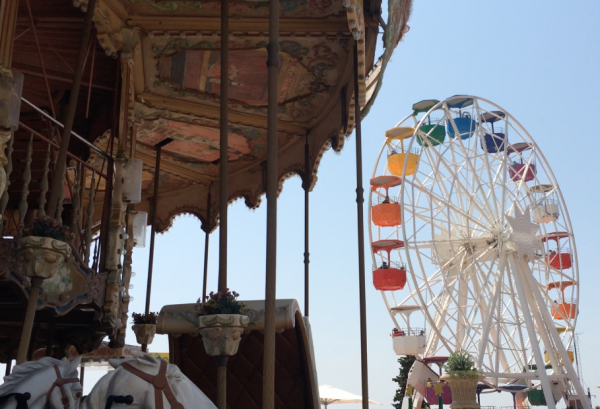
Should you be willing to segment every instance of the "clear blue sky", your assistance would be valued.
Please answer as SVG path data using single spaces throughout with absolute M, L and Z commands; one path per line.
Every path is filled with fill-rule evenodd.
M 565 197 L 575 233 L 580 267 L 580 313 L 577 330 L 580 336 L 584 380 L 598 398 L 593 400 L 593 406 L 600 404 L 600 368 L 596 343 L 600 336 L 598 321 L 600 277 L 594 257 L 598 254 L 600 224 L 594 210 L 600 202 L 600 184 L 596 178 L 599 150 L 597 106 L 600 93 L 600 1 L 580 0 L 569 2 L 549 1 L 415 0 L 410 29 L 398 47 L 386 72 L 383 88 L 370 114 L 363 123 L 364 181 L 366 187 L 386 131 L 409 113 L 412 103 L 424 99 L 442 99 L 457 94 L 471 94 L 491 100 L 509 111 L 532 135 L 549 162 Z M 319 381 L 360 395 L 360 362 L 355 181 L 355 138 L 352 134 L 341 155 L 325 153 L 318 175 L 318 182 L 311 196 L 311 299 L 310 308 Z M 165 304 L 194 302 L 201 295 L 204 236 L 195 217 L 178 217 L 169 233 L 157 237 L 155 259 L 152 310 L 158 311 Z M 229 209 L 229 287 L 241 293 L 241 299 L 264 299 L 266 209 L 265 200 L 259 210 L 251 211 L 239 200 Z M 279 202 L 278 257 L 277 298 L 296 298 L 303 307 L 303 195 L 300 178 L 286 181 Z M 369 370 L 369 397 L 389 407 L 397 385 L 390 380 L 398 373 L 397 357 L 393 352 L 389 335 L 392 325 L 380 295 L 371 284 L 368 243 L 363 243 L 366 250 Z M 148 252 L 147 248 L 135 251 L 132 311 L 143 311 Z M 218 236 L 216 232 L 211 236 L 209 289 L 217 288 Z M 481 399 L 484 405 L 512 405 L 510 394 L 496 394 Z M 156 352 L 169 350 L 166 337 L 158 337 L 149 349 Z M 96 372 L 87 372 L 87 391 Z M 346 409 L 357 409 L 360 405 L 345 405 Z

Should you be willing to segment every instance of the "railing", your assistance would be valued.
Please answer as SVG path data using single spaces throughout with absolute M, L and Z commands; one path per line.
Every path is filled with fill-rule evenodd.
M 372 206 L 375 206 L 384 203 L 398 203 L 399 201 L 398 197 L 392 196 L 374 196 L 372 200 Z
M 6 148 L 7 164 L 5 168 L 8 182 L 0 197 L 0 233 L 3 237 L 17 240 L 24 236 L 25 229 L 34 219 L 48 216 L 69 227 L 72 235 L 71 245 L 81 261 L 92 270 L 99 271 L 102 252 L 106 251 L 107 243 L 104 239 L 107 235 L 99 232 L 107 229 L 111 210 L 110 202 L 113 182 L 114 164 L 111 156 L 74 132 L 71 134 L 103 159 L 100 168 L 89 164 L 69 151 L 67 169 L 59 194 L 58 206 L 54 215 L 47 214 L 51 176 L 56 166 L 60 140 L 60 129 L 63 125 L 24 98 L 21 100 L 35 111 L 40 117 L 30 119 L 27 124 L 19 121 L 19 130 L 15 131 Z M 98 202 L 103 191 L 105 199 L 98 210 Z M 98 239 L 102 236 L 104 244 Z
M 400 328 L 396 330 L 398 331 L 392 331 L 392 337 L 403 336 L 425 336 L 426 334 L 426 329 L 424 328 L 410 328 L 412 329 L 404 328 Z
M 373 270 L 394 268 L 395 269 L 406 269 L 406 265 L 404 263 L 396 261 L 393 261 L 389 262 L 385 261 L 380 264 L 381 265 L 375 264 L 373 266 Z

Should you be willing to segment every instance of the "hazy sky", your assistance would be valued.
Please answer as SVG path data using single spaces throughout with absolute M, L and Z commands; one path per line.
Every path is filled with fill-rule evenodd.
M 535 139 L 553 170 L 565 198 L 575 234 L 580 268 L 580 312 L 577 329 L 580 339 L 584 381 L 595 395 L 600 379 L 599 354 L 595 344 L 600 336 L 598 321 L 600 277 L 594 258 L 598 251 L 600 224 L 594 208 L 600 201 L 597 167 L 599 151 L 597 101 L 600 94 L 599 73 L 600 57 L 600 1 L 580 0 L 571 2 L 543 1 L 422 0 L 415 3 L 409 24 L 411 28 L 397 48 L 385 74 L 384 85 L 373 108 L 363 124 L 364 182 L 366 187 L 386 131 L 409 113 L 414 102 L 425 99 L 443 99 L 456 94 L 476 95 L 493 101 L 511 113 Z M 352 134 L 340 156 L 327 151 L 319 168 L 318 182 L 311 196 L 311 292 L 310 309 L 319 384 L 328 384 L 357 394 L 361 393 L 355 186 L 355 138 Z M 178 217 L 169 233 L 158 236 L 156 241 L 152 310 L 159 311 L 162 305 L 193 302 L 201 295 L 204 236 L 195 217 Z M 239 292 L 242 299 L 264 299 L 266 204 L 251 212 L 239 200 L 229 208 L 229 287 Z M 303 305 L 303 191 L 298 177 L 286 181 L 279 202 L 277 298 L 295 298 Z M 364 243 L 366 253 L 369 369 L 370 398 L 389 408 L 397 385 L 390 379 L 398 374 L 398 366 L 389 335 L 392 325 L 379 292 L 371 285 L 369 245 Z M 134 251 L 134 300 L 130 311 L 143 311 L 148 252 L 148 248 Z M 211 236 L 209 289 L 217 288 L 218 236 L 217 231 Z M 512 405 L 512 398 L 507 393 L 482 397 L 482 405 Z M 169 351 L 166 337 L 158 336 L 150 347 L 152 352 Z M 99 372 L 87 371 L 86 376 L 86 394 Z M 355 409 L 360 405 L 345 405 L 346 409 Z M 592 401 L 594 406 L 600 403 L 600 396 Z

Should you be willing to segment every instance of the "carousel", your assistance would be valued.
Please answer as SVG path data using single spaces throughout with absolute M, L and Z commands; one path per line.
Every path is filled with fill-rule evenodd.
M 0 7 L 0 337 L 0 363 L 6 363 L 6 378 L 0 389 L 0 408 L 95 408 L 127 405 L 155 408 L 319 408 L 319 396 L 308 314 L 309 245 L 308 228 L 309 192 L 313 189 L 320 160 L 327 150 L 341 151 L 347 137 L 355 130 L 357 141 L 357 190 L 362 192 L 360 124 L 378 94 L 389 58 L 408 29 L 411 0 L 278 1 L 54 0 L 3 0 Z M 155 233 L 168 230 L 176 216 L 189 213 L 200 219 L 208 249 L 209 235 L 218 228 L 219 260 L 218 293 L 207 295 L 207 260 L 200 301 L 164 306 L 159 314 L 150 313 Z M 267 211 L 267 258 L 265 299 L 241 302 L 227 287 L 227 205 L 240 197 L 249 208 L 257 208 L 266 193 Z M 276 298 L 277 197 L 285 178 L 299 174 L 305 194 L 305 304 Z M 150 257 L 144 314 L 129 313 L 131 268 L 136 247 L 150 246 Z M 116 369 L 97 382 L 91 394 L 84 398 L 78 369 L 107 360 Z M 147 353 L 155 333 L 169 334 L 169 357 Z M 359 250 L 361 337 L 365 338 L 364 254 Z M 366 349 L 362 350 L 363 402 L 368 402 Z M 357 196 L 357 216 L 362 227 L 362 199 Z M 376 55 L 377 38 L 383 39 L 382 55 Z M 363 234 L 360 230 L 358 248 L 362 249 Z

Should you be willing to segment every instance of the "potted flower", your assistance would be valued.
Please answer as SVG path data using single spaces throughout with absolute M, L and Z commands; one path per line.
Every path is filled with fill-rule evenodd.
M 34 278 L 48 279 L 54 275 L 60 267 L 65 259 L 69 257 L 71 253 L 70 243 L 72 236 L 67 226 L 63 226 L 51 217 L 44 217 L 36 218 L 30 226 L 24 230 L 24 237 L 19 240 L 18 243 L 24 262 L 24 270 L 27 277 Z
M 154 312 L 150 312 L 146 314 L 138 313 L 132 314 L 134 324 L 132 328 L 136 336 L 136 339 L 139 344 L 146 345 L 151 344 L 156 333 L 156 326 L 158 319 L 158 313 Z
M 444 366 L 446 373 L 439 378 L 450 386 L 452 394 L 452 402 L 451 407 L 454 409 L 480 408 L 476 400 L 476 392 L 478 381 L 484 378 L 476 368 L 474 360 L 468 352 L 461 350 L 451 353 L 448 359 Z
M 226 288 L 225 292 L 210 293 L 203 302 L 198 301 L 196 308 L 198 315 L 198 325 L 199 333 L 202 335 L 206 353 L 211 356 L 232 356 L 237 352 L 244 328 L 248 325 L 249 319 L 246 315 L 242 315 L 246 308 L 244 304 L 237 300 L 239 294 Z

